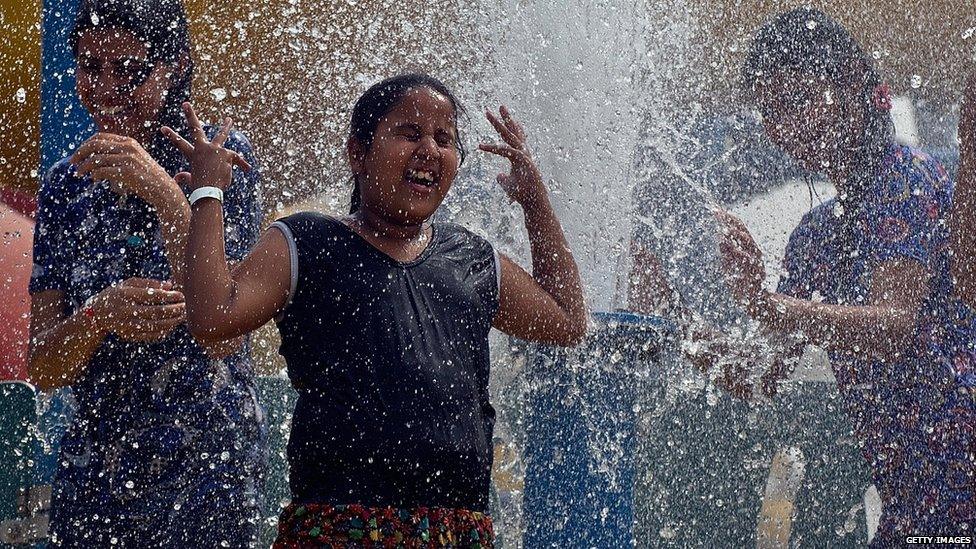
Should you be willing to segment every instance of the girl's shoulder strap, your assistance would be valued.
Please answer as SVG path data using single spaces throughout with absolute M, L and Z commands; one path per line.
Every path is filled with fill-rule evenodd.
M 437 231 L 442 241 L 453 242 L 457 245 L 461 245 L 478 249 L 483 251 L 492 249 L 492 246 L 487 239 L 461 225 L 453 223 L 437 223 Z
M 271 229 L 278 229 L 287 241 L 290 264 L 290 289 L 286 309 L 290 309 L 294 301 L 304 302 L 309 288 L 318 287 L 329 278 L 336 261 L 341 263 L 343 247 L 335 244 L 344 237 L 340 221 L 324 214 L 306 211 L 295 213 L 279 219 L 271 224 Z M 288 315 L 280 315 L 276 320 L 281 321 Z
M 341 222 L 335 218 L 319 212 L 309 211 L 301 211 L 276 220 L 276 223 L 281 223 L 287 226 L 296 237 L 300 235 L 304 237 L 313 237 L 316 235 L 322 235 L 330 233 L 336 229 Z

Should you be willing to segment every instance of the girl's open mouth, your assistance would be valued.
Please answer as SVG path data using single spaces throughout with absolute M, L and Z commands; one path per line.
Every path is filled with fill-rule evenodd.
M 104 117 L 113 117 L 111 118 L 119 117 L 126 114 L 132 110 L 132 105 L 128 106 L 102 107 L 98 107 L 97 110 L 98 114 Z
M 405 180 L 412 189 L 423 194 L 427 194 L 433 191 L 437 186 L 437 174 L 432 171 L 416 169 L 406 169 L 405 176 Z

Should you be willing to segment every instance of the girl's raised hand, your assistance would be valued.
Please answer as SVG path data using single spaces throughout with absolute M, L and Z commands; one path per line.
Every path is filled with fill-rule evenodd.
M 214 186 L 225 190 L 232 182 L 232 169 L 234 165 L 246 171 L 252 168 L 241 154 L 223 147 L 230 133 L 233 122 L 230 118 L 225 118 L 223 125 L 212 140 L 208 140 L 201 123 L 190 103 L 186 102 L 182 106 L 193 140 L 192 144 L 186 140 L 171 128 L 165 126 L 160 129 L 190 162 L 191 177 L 181 176 L 181 180 L 194 189 L 206 186 Z
M 761 251 L 746 227 L 740 220 L 728 212 L 717 210 L 715 216 L 722 230 L 719 236 L 719 248 L 729 284 L 738 301 L 744 306 L 749 314 L 754 317 L 761 315 L 766 310 L 767 296 L 763 288 L 766 274 Z
M 162 207 L 169 198 L 180 193 L 171 192 L 176 188 L 171 177 L 167 173 L 147 152 L 138 141 L 129 137 L 108 133 L 99 132 L 85 141 L 71 157 L 70 162 L 76 166 L 76 175 L 80 177 L 90 176 L 94 181 L 107 181 L 111 189 L 119 195 L 134 194 L 155 207 Z
M 513 119 L 509 111 L 504 105 L 499 108 L 500 118 L 487 110 L 486 117 L 504 141 L 505 145 L 485 143 L 478 145 L 481 150 L 507 158 L 511 163 L 510 174 L 498 174 L 497 180 L 510 198 L 525 208 L 534 206 L 546 193 L 541 174 L 527 150 L 525 133 L 520 124 Z

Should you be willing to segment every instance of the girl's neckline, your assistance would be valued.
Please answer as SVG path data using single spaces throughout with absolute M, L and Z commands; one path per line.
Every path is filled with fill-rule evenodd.
M 326 216 L 333 222 L 340 226 L 348 233 L 352 235 L 366 247 L 383 258 L 384 260 L 402 268 L 408 268 L 418 265 L 427 259 L 434 250 L 437 242 L 437 237 L 439 232 L 438 225 L 433 223 L 431 225 L 431 233 L 429 241 L 423 250 L 417 257 L 412 260 L 404 262 L 393 257 L 378 248 L 367 239 L 340 219 L 329 216 Z

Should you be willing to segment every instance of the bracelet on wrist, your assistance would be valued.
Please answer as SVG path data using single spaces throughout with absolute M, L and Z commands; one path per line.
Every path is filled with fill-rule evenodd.
M 188 198 L 189 203 L 191 207 L 197 202 L 203 199 L 208 198 L 216 199 L 219 203 L 223 201 L 223 192 L 220 188 L 212 186 L 205 186 L 193 190 Z
M 94 307 L 94 301 L 95 297 L 93 296 L 84 302 L 80 310 L 80 312 L 92 328 L 97 331 L 99 328 L 99 324 Z

